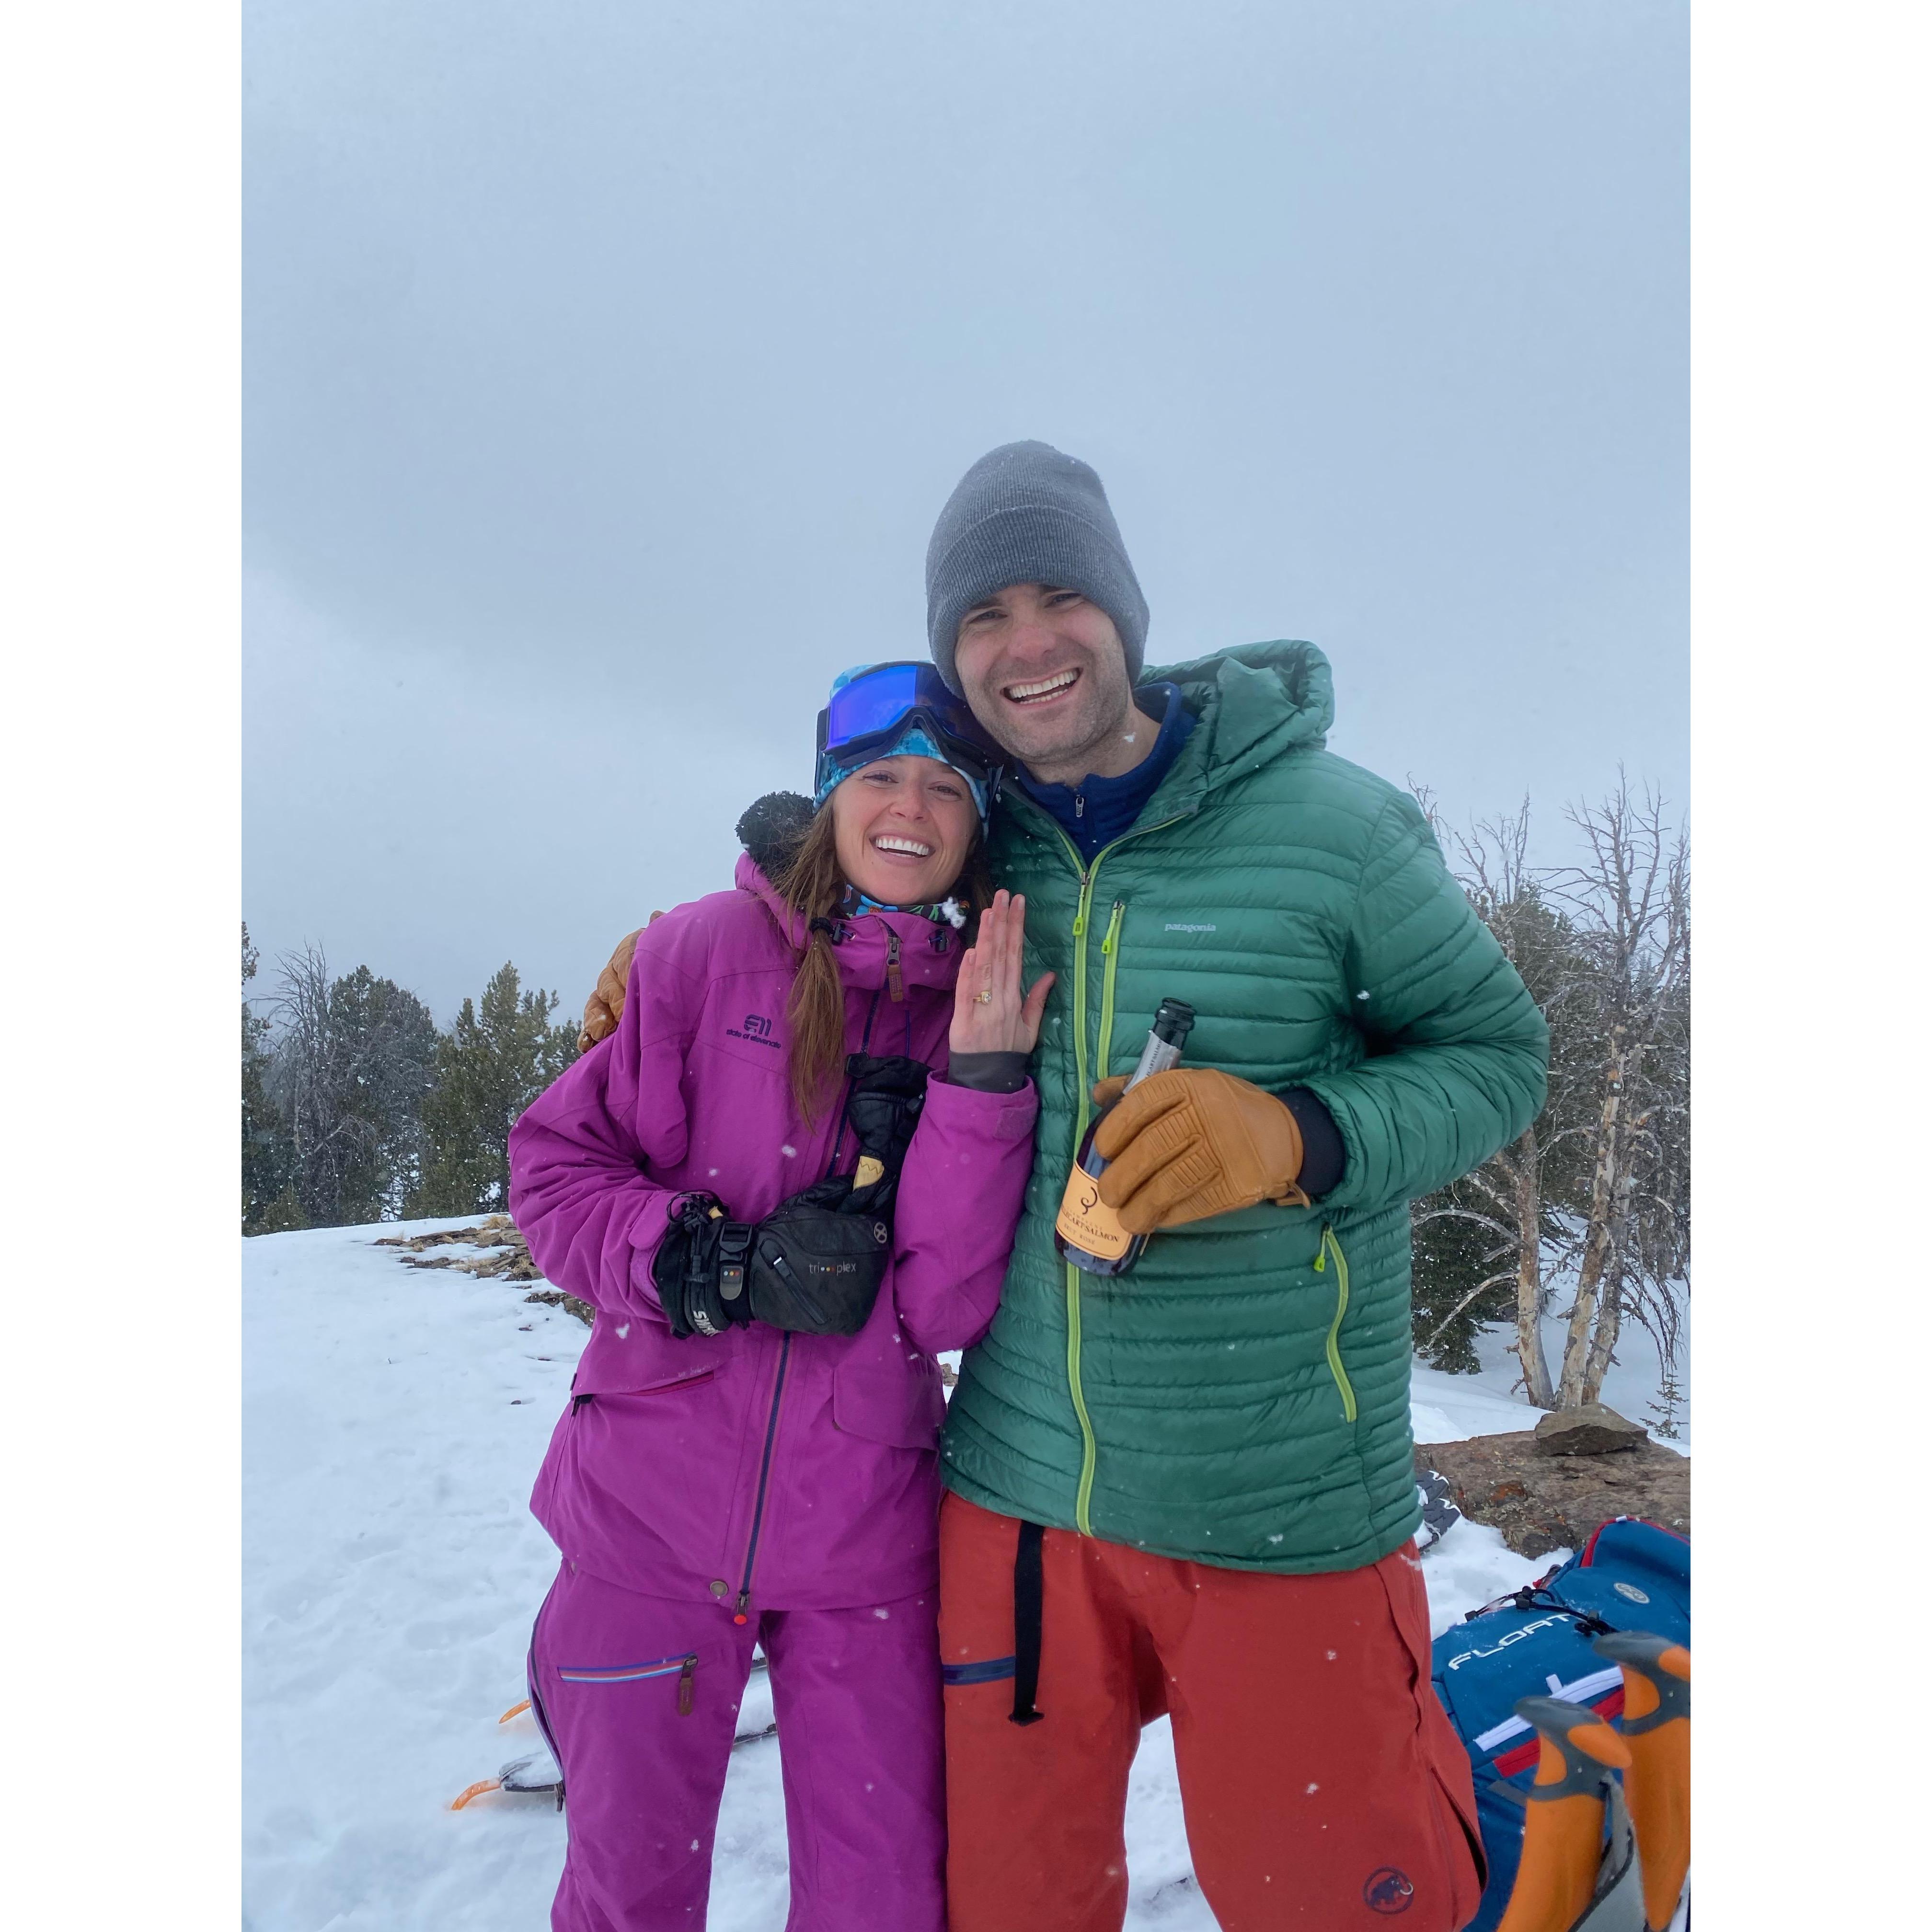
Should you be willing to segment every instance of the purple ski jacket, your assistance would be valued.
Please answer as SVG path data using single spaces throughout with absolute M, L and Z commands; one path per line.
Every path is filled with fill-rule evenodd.
M 975 1342 L 992 1322 L 1031 1161 L 1034 1090 L 992 1095 L 942 1081 L 962 935 L 915 915 L 878 912 L 839 923 L 835 951 L 845 992 L 848 1051 L 911 1054 L 935 1070 L 902 1172 L 891 1270 L 866 1328 L 846 1338 L 782 1332 L 756 1322 L 715 1337 L 674 1338 L 650 1277 L 650 1262 L 680 1195 L 709 1190 L 734 1218 L 754 1221 L 832 1168 L 838 1109 L 807 1128 L 790 1101 L 785 1009 L 796 964 L 794 921 L 749 858 L 740 859 L 736 888 L 677 908 L 640 935 L 621 1021 L 522 1114 L 510 1134 L 511 1211 L 547 1279 L 596 1306 L 596 1322 L 532 1497 L 532 1509 L 566 1556 L 605 1580 L 654 1596 L 717 1599 L 734 1610 L 839 1609 L 908 1595 L 936 1585 L 941 1388 L 934 1354 Z M 840 1172 L 855 1159 L 849 1133 L 836 1156 Z

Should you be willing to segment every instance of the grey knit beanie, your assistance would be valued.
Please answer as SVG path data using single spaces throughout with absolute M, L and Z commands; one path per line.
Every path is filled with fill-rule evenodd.
M 1045 583 L 1079 592 L 1110 616 L 1123 640 L 1130 683 L 1138 681 L 1149 614 L 1100 478 L 1091 466 L 1038 441 L 1022 441 L 995 448 L 970 466 L 940 512 L 928 547 L 926 573 L 930 654 L 949 687 L 960 690 L 954 657 L 960 620 L 976 604 L 1012 584 Z

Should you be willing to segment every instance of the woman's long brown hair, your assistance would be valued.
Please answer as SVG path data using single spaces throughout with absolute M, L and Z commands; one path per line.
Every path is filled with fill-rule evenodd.
M 818 1115 L 846 1059 L 844 998 L 830 935 L 848 886 L 837 856 L 831 802 L 828 797 L 772 882 L 778 896 L 807 932 L 807 942 L 799 958 L 786 1010 L 790 1035 L 788 1072 L 793 1101 L 801 1119 L 809 1125 Z M 992 902 L 993 891 L 982 838 L 976 837 L 951 895 L 968 914 L 968 926 L 960 940 L 962 951 L 976 929 L 979 915 Z

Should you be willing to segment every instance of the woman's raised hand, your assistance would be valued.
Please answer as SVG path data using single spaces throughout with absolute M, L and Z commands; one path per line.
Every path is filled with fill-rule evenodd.
M 952 1054 L 1016 1051 L 1030 1053 L 1036 1041 L 1043 1008 L 1056 976 L 1046 973 L 1022 997 L 1022 963 L 1026 902 L 1001 890 L 982 916 L 975 942 L 962 958 L 956 988 L 956 1004 L 949 1038 Z

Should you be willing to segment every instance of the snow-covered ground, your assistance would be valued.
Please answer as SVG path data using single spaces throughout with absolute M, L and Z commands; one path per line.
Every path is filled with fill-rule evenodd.
M 404 1265 L 375 1236 L 464 1224 L 445 1221 L 261 1237 L 244 1242 L 244 1927 L 261 1932 L 538 1932 L 563 1855 L 565 1822 L 546 1800 L 487 1796 L 459 1814 L 447 1808 L 454 1795 L 540 1742 L 527 1716 L 500 1726 L 496 1715 L 521 1699 L 528 1628 L 556 1561 L 525 1500 L 588 1330 L 566 1312 L 526 1301 L 524 1286 Z M 778 1932 L 788 1886 L 778 1741 L 734 1753 L 721 1819 L 710 1921 L 714 1932 Z M 1210 1932 L 1214 1922 L 1192 1882 L 1168 1724 L 1149 1727 L 1132 1772 L 1128 1814 L 1132 1928 Z M 1496 1334 L 1484 1346 L 1482 1374 L 1458 1377 L 1418 1368 L 1414 1404 L 1418 1439 L 1434 1442 L 1531 1425 L 1534 1413 L 1508 1393 L 1514 1366 Z M 1496 1532 L 1464 1522 L 1424 1558 L 1435 1629 L 1548 1567 L 1513 1556 Z M 1655 1392 L 1654 1359 L 1638 1346 L 1605 1399 L 1636 1418 Z M 766 1721 L 758 1678 L 742 1723 Z

